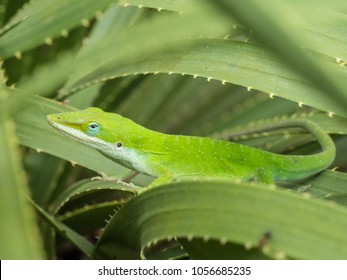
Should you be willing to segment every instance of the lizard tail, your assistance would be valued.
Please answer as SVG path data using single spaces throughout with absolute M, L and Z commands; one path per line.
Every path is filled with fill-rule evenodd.
M 299 119 L 290 119 L 274 123 L 261 125 L 254 128 L 250 128 L 242 131 L 242 134 L 253 133 L 257 133 L 266 131 L 270 131 L 287 127 L 300 127 L 308 131 L 317 140 L 321 147 L 322 151 L 318 153 L 310 155 L 285 155 L 273 154 L 271 163 L 273 172 L 271 177 L 275 180 L 289 180 L 302 179 L 308 177 L 324 170 L 331 165 L 335 158 L 336 151 L 334 142 L 331 138 L 319 125 L 312 121 L 298 118 Z

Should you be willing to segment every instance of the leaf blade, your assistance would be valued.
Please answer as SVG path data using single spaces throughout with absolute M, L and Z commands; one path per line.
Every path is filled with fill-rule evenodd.
M 318 200 L 308 199 L 299 195 L 258 185 L 217 182 L 184 182 L 149 189 L 138 196 L 117 212 L 106 228 L 97 245 L 97 249 L 106 250 L 111 255 L 124 253 L 126 257 L 138 257 L 154 242 L 174 236 L 192 238 L 202 237 L 221 240 L 221 242 L 231 241 L 249 246 L 257 246 L 260 235 L 266 231 L 271 231 L 274 237 L 269 243 L 266 253 L 278 257 L 288 256 L 301 259 L 344 259 L 347 255 L 346 237 L 347 222 L 344 218 L 347 212 L 346 208 L 334 205 Z

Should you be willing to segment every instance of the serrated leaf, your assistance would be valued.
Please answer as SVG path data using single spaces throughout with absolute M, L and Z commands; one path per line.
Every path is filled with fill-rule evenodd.
M 294 101 L 301 104 L 305 104 L 324 111 L 331 112 L 346 117 L 346 109 L 341 110 L 330 96 L 321 94 L 320 90 L 311 83 L 293 71 L 268 50 L 262 47 L 252 44 L 229 40 L 215 39 L 204 39 L 206 40 L 193 41 L 191 47 L 177 48 L 172 49 L 168 52 L 160 53 L 151 58 L 151 56 L 135 60 L 131 63 L 121 64 L 117 61 L 110 62 L 87 75 L 81 79 L 71 87 L 71 90 L 102 80 L 137 73 L 183 73 L 195 76 L 195 75 L 240 85 L 261 91 Z
M 300 28 L 294 28 L 295 22 L 305 21 L 307 12 L 312 13 L 310 4 L 306 2 L 298 2 L 294 4 L 289 1 L 274 2 L 270 0 L 266 1 L 251 0 L 246 2 L 242 1 L 233 1 L 219 0 L 214 2 L 222 11 L 235 18 L 252 30 L 257 38 L 272 49 L 274 53 L 279 54 L 282 60 L 305 77 L 319 89 L 316 95 L 320 97 L 329 96 L 330 101 L 337 110 L 342 116 L 346 116 L 345 109 L 347 105 L 347 100 L 345 92 L 345 83 L 346 71 L 335 64 L 325 62 L 318 56 L 312 55 L 303 48 L 305 35 Z M 320 14 L 325 14 L 332 9 L 336 8 L 336 3 L 329 3 L 325 1 L 316 1 L 314 17 L 320 21 Z M 312 21 L 308 21 L 307 25 L 312 24 Z
M 338 203 L 342 205 L 347 206 L 347 194 L 346 187 L 347 173 L 327 170 L 317 176 L 310 178 L 296 185 L 293 189 L 295 189 L 299 192 L 306 194 L 311 195 L 318 198 L 324 199 Z
M 265 254 L 278 258 L 288 257 L 302 259 L 345 259 L 347 255 L 347 222 L 345 218 L 347 214 L 347 208 L 314 199 L 309 199 L 300 195 L 266 186 L 251 184 L 240 184 L 233 182 L 183 182 L 152 188 L 142 193 L 133 199 L 117 212 L 106 227 L 104 232 L 97 244 L 97 249 L 105 252 L 112 257 L 127 258 L 138 258 L 145 255 L 146 248 L 157 242 L 174 236 L 189 239 L 200 238 L 217 239 L 223 243 L 230 242 L 245 244 L 249 247 L 254 247 L 258 246 L 260 235 L 267 231 L 271 231 L 272 237 L 266 245 Z
M 56 0 L 46 1 L 34 1 L 34 7 L 30 6 L 21 13 L 14 21 L 14 22 L 25 19 L 24 21 L 14 27 L 0 38 L 0 56 L 3 58 L 7 58 L 14 55 L 17 52 L 22 52 L 32 48 L 38 45 L 44 44 L 47 38 L 52 39 L 60 35 L 63 30 L 69 30 L 77 25 L 81 24 L 82 20 L 88 20 L 95 16 L 96 11 L 102 11 L 109 5 L 115 1 L 103 0 L 97 1 L 87 0 L 82 2 L 70 0 Z
M 41 0 L 31 1 L 22 8 L 4 27 L 0 29 L 0 35 L 9 30 L 0 40 L 0 56 L 6 58 L 13 55 L 17 52 L 21 52 L 37 46 L 43 44 L 47 38 L 52 39 L 61 35 L 63 31 L 67 32 L 74 27 L 81 24 L 83 21 L 87 21 L 93 17 L 98 13 L 100 13 L 111 4 L 117 4 L 126 6 L 130 5 L 140 7 L 138 8 L 146 7 L 155 8 L 159 11 L 164 10 L 183 12 L 191 11 L 194 6 L 195 10 L 198 6 L 198 2 L 192 0 L 178 1 L 164 1 L 152 0 L 146 1 L 130 0 L 122 1 L 106 0 L 98 1 L 86 0 L 82 2 L 78 2 L 70 0 L 52 0 L 50 1 Z
M 197 7 L 200 3 L 198 1 L 194 0 L 174 0 L 176 1 L 168 0 L 151 0 L 147 1 L 139 0 L 120 0 L 119 3 L 121 5 L 127 6 L 129 5 L 136 6 L 140 8 L 146 7 L 155 8 L 159 11 L 163 10 L 169 10 L 179 12 L 188 12 L 192 10 Z
M 206 14 L 202 13 L 201 14 L 187 15 L 163 15 L 144 20 L 129 29 L 124 30 L 115 36 L 111 36 L 101 42 L 93 48 L 88 48 L 80 53 L 79 57 L 75 60 L 73 66 L 76 70 L 74 74 L 62 90 L 60 94 L 66 94 L 78 87 L 77 82 L 92 72 L 104 68 L 109 69 L 111 63 L 113 67 L 116 65 L 128 64 L 136 59 L 156 54 L 160 51 L 177 46 L 182 46 L 187 47 L 194 42 L 189 38 L 196 38 L 200 36 L 220 36 L 226 33 L 229 28 L 225 23 L 224 17 L 219 19 L 212 15 L 210 19 L 212 22 L 206 22 Z M 141 45 L 141 48 L 136 48 L 137 43 Z M 89 80 L 89 85 L 94 81 Z
M 65 213 L 57 218 L 66 225 L 71 228 L 75 230 L 81 234 L 91 233 L 91 231 L 105 227 L 106 222 L 110 217 L 110 216 L 114 214 L 115 210 L 121 207 L 121 204 L 117 201 L 107 202 L 94 204 L 90 206 L 86 206 L 82 208 L 79 208 L 73 211 Z
M 59 221 L 54 217 L 46 212 L 39 206 L 32 201 L 32 203 L 42 218 L 54 228 L 57 232 L 70 241 L 86 255 L 87 257 L 92 258 L 99 258 L 103 255 L 99 255 L 94 252 L 94 245 L 85 238 L 76 232 Z
M 127 184 L 120 181 L 100 180 L 83 180 L 85 181 L 78 182 L 74 185 L 67 189 L 58 196 L 52 203 L 50 207 L 52 212 L 57 213 L 65 204 L 71 200 L 75 199 L 77 197 L 85 195 L 91 192 L 94 192 L 102 190 L 112 190 L 120 192 L 119 200 L 127 199 L 132 195 L 136 194 L 141 188 L 137 187 L 133 185 Z
M 224 259 L 233 260 L 253 260 L 272 259 L 268 256 L 264 255 L 260 249 L 256 248 L 250 249 L 246 249 L 245 246 L 233 243 L 229 243 L 225 244 L 221 243 L 220 240 L 212 240 L 194 239 L 189 241 L 186 239 L 180 239 L 179 241 L 188 253 L 190 258 L 194 259 L 205 260 L 226 260 Z M 261 234 L 259 238 L 261 240 Z

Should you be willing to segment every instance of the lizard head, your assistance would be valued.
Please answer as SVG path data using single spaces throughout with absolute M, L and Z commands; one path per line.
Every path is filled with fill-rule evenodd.
M 130 120 L 117 114 L 104 112 L 104 111 L 98 108 L 91 107 L 85 110 L 48 115 L 47 120 L 49 124 L 60 132 L 82 143 L 100 151 L 106 155 L 110 152 L 114 153 L 116 150 L 120 150 L 124 147 L 135 147 L 136 145 L 140 145 L 137 135 L 142 135 L 144 128 Z

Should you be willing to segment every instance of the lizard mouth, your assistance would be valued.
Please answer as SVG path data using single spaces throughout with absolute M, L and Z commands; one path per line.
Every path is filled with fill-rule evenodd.
M 55 120 L 54 115 L 50 115 L 46 117 L 49 124 L 50 125 L 54 128 L 58 130 L 60 132 L 69 136 L 73 136 L 72 137 L 75 135 L 71 132 L 77 130 L 61 125 L 63 124 L 60 124 Z
M 84 142 L 82 141 L 89 137 L 82 132 L 76 129 L 63 125 L 58 122 L 57 121 L 55 116 L 54 115 L 50 115 L 46 117 L 49 124 L 50 125 L 54 128 L 61 133 L 70 137 L 80 142 Z

